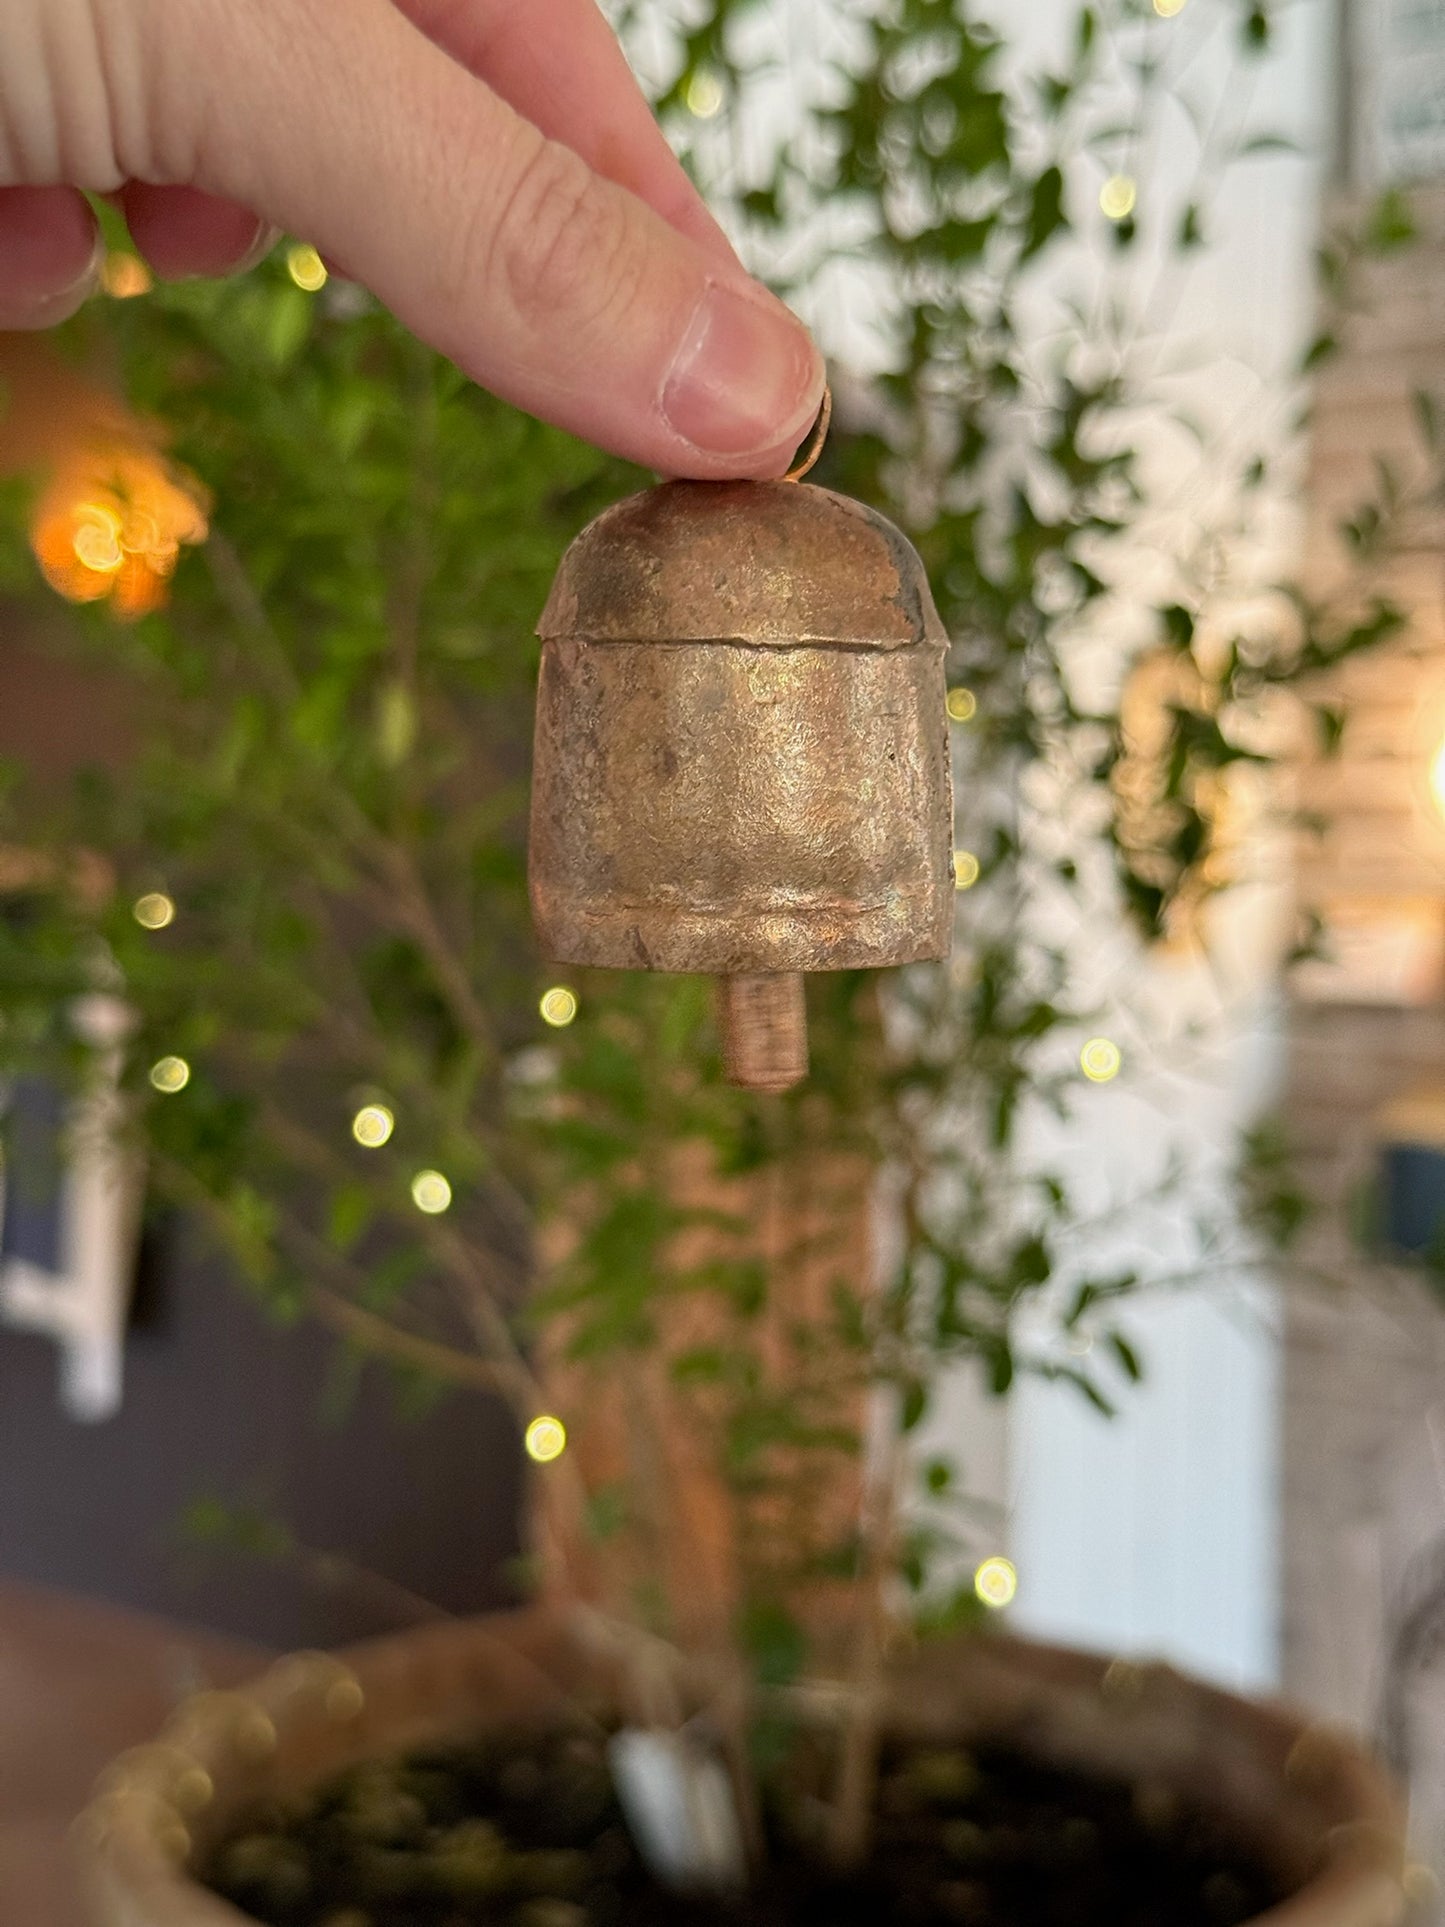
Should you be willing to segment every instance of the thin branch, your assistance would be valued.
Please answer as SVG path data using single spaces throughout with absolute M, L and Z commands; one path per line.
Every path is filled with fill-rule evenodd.
M 320 1319 L 351 1342 L 371 1353 L 420 1370 L 459 1386 L 505 1397 L 510 1389 L 508 1376 L 502 1366 L 414 1333 L 358 1305 L 324 1285 L 311 1281 L 307 1287 L 307 1301 Z

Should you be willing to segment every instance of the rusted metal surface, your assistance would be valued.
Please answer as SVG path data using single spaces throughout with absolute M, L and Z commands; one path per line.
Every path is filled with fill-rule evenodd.
M 953 904 L 952 815 L 943 670 L 946 640 L 918 557 L 901 533 L 876 513 L 822 488 L 789 483 L 669 483 L 616 505 L 593 522 L 567 551 L 538 629 L 544 644 L 537 713 L 530 856 L 533 915 L 547 956 L 575 964 L 751 976 L 889 966 L 948 954 Z M 795 1037 L 791 1055 L 802 1075 L 806 1040 Z
M 722 975 L 718 979 L 718 1021 L 723 1044 L 724 1070 L 730 1081 L 745 1088 L 775 1092 L 789 1089 L 806 1077 L 808 1065 L 806 1021 L 803 980 L 798 973 Z

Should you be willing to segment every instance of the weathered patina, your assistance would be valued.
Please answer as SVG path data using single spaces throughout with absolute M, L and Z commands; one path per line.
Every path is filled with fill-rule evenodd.
M 544 646 L 537 708 L 530 861 L 533 914 L 545 954 L 561 963 L 712 974 L 724 980 L 720 1009 L 727 1073 L 746 1087 L 782 1090 L 805 1075 L 807 1059 L 800 972 L 887 967 L 948 954 L 953 910 L 952 807 L 943 664 L 946 640 L 919 557 L 903 535 L 877 512 L 816 485 L 785 482 L 668 483 L 618 503 L 590 524 L 567 550 L 538 627 Z

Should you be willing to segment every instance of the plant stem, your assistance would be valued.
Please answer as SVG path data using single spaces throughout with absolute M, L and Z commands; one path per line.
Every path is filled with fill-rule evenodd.
M 890 1414 L 883 1463 L 871 1481 L 866 1501 L 861 1569 L 859 1575 L 859 1619 L 841 1740 L 837 1786 L 833 1811 L 832 1849 L 835 1860 L 844 1867 L 860 1864 L 869 1850 L 876 1781 L 888 1626 L 886 1590 L 895 1550 L 898 1491 L 903 1458 L 902 1434 L 895 1414 Z

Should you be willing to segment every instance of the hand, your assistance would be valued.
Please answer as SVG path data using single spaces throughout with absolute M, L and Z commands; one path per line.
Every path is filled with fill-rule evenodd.
M 42 328 L 70 315 L 94 288 L 100 238 L 80 189 L 118 195 L 138 247 L 161 276 L 228 273 L 254 260 L 278 227 L 306 238 L 481 384 L 525 408 L 651 468 L 690 477 L 779 474 L 819 406 L 823 367 L 802 325 L 744 271 L 665 142 L 593 0 L 0 0 L 0 328 Z

